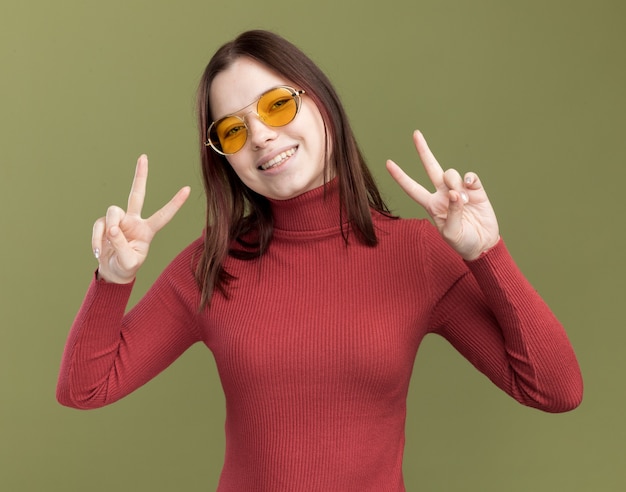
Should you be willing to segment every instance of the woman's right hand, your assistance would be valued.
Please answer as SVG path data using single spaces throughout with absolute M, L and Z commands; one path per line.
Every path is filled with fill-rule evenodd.
M 174 216 L 182 206 L 190 194 L 190 187 L 184 187 L 163 207 L 147 219 L 143 219 L 141 215 L 146 189 L 146 185 L 148 174 L 148 160 L 146 155 L 141 155 L 138 159 L 134 178 L 129 197 L 127 211 L 115 206 L 109 207 L 105 216 L 98 219 L 93 226 L 92 245 L 94 254 L 99 263 L 98 276 L 108 282 L 123 284 L 133 282 L 137 272 L 146 259 L 151 241 L 157 232 L 165 226 Z

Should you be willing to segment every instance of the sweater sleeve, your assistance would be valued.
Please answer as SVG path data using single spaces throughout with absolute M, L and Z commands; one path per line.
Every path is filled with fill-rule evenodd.
M 496 246 L 474 261 L 464 262 L 442 240 L 437 248 L 430 248 L 432 284 L 442 289 L 436 295 L 438 299 L 431 322 L 432 330 L 446 338 L 461 354 L 500 388 L 522 404 L 548 412 L 564 412 L 576 408 L 582 400 L 583 386 L 581 373 L 575 354 L 562 325 L 515 264 L 504 243 L 501 239 Z
M 113 403 L 143 385 L 167 367 L 189 347 L 200 339 L 196 318 L 198 302 L 191 264 L 193 245 L 182 252 L 164 271 L 142 299 L 125 315 L 133 284 L 123 285 L 107 283 L 101 280 L 93 279 L 70 330 L 64 350 L 57 386 L 57 400 L 63 405 L 81 409 L 97 408 Z

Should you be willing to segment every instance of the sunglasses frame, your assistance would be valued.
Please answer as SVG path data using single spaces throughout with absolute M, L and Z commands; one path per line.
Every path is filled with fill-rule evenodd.
M 235 113 L 228 114 L 214 121 L 208 126 L 206 135 L 205 146 L 209 146 L 217 153 L 225 156 L 234 154 L 238 152 L 244 147 L 249 135 L 250 131 L 244 117 L 251 113 L 255 114 L 262 123 L 271 127 L 280 127 L 285 126 L 293 121 L 300 111 L 301 103 L 301 96 L 306 93 L 304 89 L 297 90 L 291 86 L 283 85 L 278 85 L 267 90 L 254 101 Z M 258 111 L 258 105 L 262 98 L 273 91 L 279 89 L 285 89 L 289 91 L 296 104 L 296 111 L 292 119 L 281 125 L 272 125 L 259 116 Z M 228 153 L 218 149 L 211 139 L 211 131 L 215 125 L 226 118 L 232 117 L 240 119 L 246 131 L 246 137 L 241 147 L 237 151 Z M 248 107 L 256 104 L 256 111 L 250 111 L 242 116 L 237 115 Z M 221 143 L 217 143 L 221 146 Z

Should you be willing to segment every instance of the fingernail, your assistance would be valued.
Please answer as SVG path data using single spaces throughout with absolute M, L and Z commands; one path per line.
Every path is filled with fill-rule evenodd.
M 467 193 L 463 192 L 461 194 L 461 198 L 463 202 L 463 203 L 467 203 L 469 200 Z
M 98 260 L 100 256 L 100 252 L 99 248 L 95 248 L 93 251 L 94 257 Z

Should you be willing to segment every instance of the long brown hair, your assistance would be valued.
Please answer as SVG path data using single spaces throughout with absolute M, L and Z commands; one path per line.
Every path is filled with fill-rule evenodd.
M 286 78 L 300 89 L 304 89 L 319 109 L 325 126 L 327 155 L 332 148 L 332 159 L 326 159 L 325 176 L 337 175 L 342 208 L 338 213 L 338 225 L 347 243 L 349 231 L 353 231 L 356 237 L 366 245 L 373 246 L 377 244 L 370 207 L 384 214 L 390 215 L 353 135 L 346 114 L 335 90 L 326 75 L 298 48 L 277 34 L 261 30 L 246 31 L 219 48 L 208 64 L 199 84 L 197 99 L 197 110 L 200 139 L 200 149 L 203 179 L 207 202 L 206 221 L 203 250 L 196 271 L 196 278 L 201 290 L 201 307 L 208 305 L 216 289 L 227 296 L 227 285 L 233 277 L 224 269 L 223 264 L 228 255 L 243 259 L 259 258 L 267 249 L 273 235 L 273 219 L 269 201 L 243 184 L 225 158 L 205 145 L 207 130 L 212 118 L 209 96 L 212 82 L 216 75 L 225 70 L 239 57 L 249 57 Z M 349 223 L 349 228 L 344 227 L 344 222 Z

